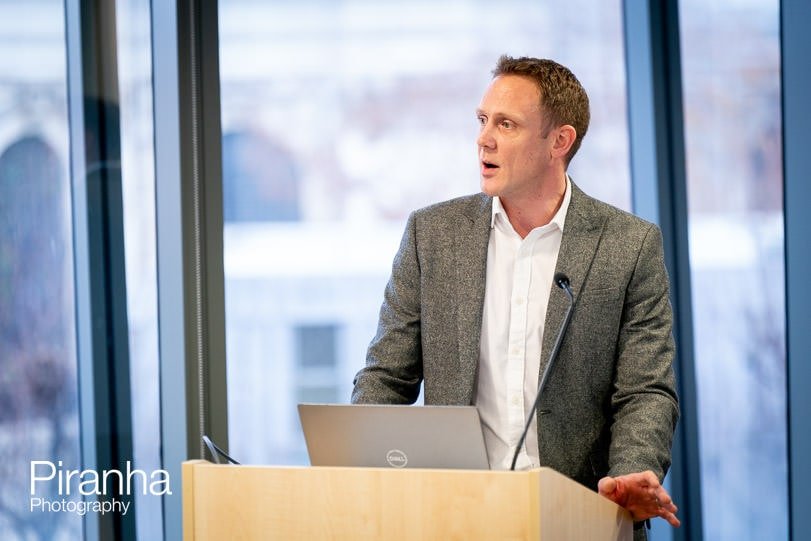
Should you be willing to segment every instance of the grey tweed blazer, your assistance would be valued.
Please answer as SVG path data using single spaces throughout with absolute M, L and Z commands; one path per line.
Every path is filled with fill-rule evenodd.
M 538 409 L 538 438 L 541 464 L 548 466 L 593 489 L 603 475 L 618 475 L 651 469 L 661 480 L 670 464 L 672 438 L 679 411 L 671 363 L 674 353 L 668 279 L 664 264 L 661 234 L 656 226 L 588 196 L 572 183 L 572 196 L 564 227 L 556 271 L 565 273 L 570 279 L 576 303 L 571 323 Z M 478 193 L 420 209 L 410 215 L 385 293 L 377 332 L 369 347 L 366 366 L 357 374 L 352 399 L 353 403 L 414 403 L 423 380 L 425 404 L 466 405 L 474 403 L 492 207 L 492 198 Z M 568 304 L 565 293 L 550 283 L 550 298 L 546 315 L 540 371 L 544 369 Z

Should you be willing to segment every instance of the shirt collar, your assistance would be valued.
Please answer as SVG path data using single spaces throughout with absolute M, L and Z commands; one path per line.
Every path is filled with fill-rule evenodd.
M 552 218 L 549 223 L 554 224 L 563 232 L 567 212 L 571 199 L 571 180 L 567 173 L 566 178 L 566 187 L 563 200 L 558 210 Z M 505 209 L 501 203 L 499 196 L 494 196 L 492 205 L 491 228 L 495 226 L 497 216 L 501 215 L 503 220 L 507 218 Z

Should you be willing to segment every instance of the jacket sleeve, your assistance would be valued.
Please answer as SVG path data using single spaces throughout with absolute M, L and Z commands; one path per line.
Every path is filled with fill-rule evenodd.
M 417 254 L 417 214 L 411 213 L 398 252 L 394 259 L 391 276 L 385 290 L 377 331 L 367 351 L 366 366 L 355 375 L 352 403 L 389 403 L 393 404 L 414 403 L 419 395 L 420 386 L 423 378 L 421 336 L 421 303 L 420 266 Z
M 679 412 L 672 365 L 675 349 L 672 334 L 672 311 L 669 298 L 669 284 L 664 262 L 661 233 L 656 226 L 651 225 L 642 243 L 634 270 L 627 288 L 617 346 L 617 359 L 614 390 L 611 401 L 614 419 L 611 429 L 611 441 L 609 453 L 609 475 L 613 476 L 651 470 L 662 480 L 670 465 L 672 439 Z

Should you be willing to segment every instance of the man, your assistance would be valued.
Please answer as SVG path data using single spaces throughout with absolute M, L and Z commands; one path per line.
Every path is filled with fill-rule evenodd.
M 520 452 L 520 467 L 549 466 L 626 507 L 638 522 L 658 515 L 677 527 L 676 507 L 660 483 L 670 464 L 670 451 L 678 408 L 671 365 L 674 352 L 671 311 L 660 231 L 654 225 L 586 196 L 565 173 L 586 132 L 589 119 L 588 97 L 570 70 L 549 60 L 501 57 L 477 111 L 480 128 L 478 144 L 482 193 L 423 208 L 410 215 L 385 293 L 378 330 L 368 350 L 366 367 L 357 374 L 352 399 L 356 403 L 414 403 L 423 381 L 426 404 L 475 404 L 480 412 L 491 467 L 508 468 L 569 301 L 563 291 L 551 284 L 556 271 L 568 275 L 576 302 L 571 322 L 539 405 L 531 434 Z

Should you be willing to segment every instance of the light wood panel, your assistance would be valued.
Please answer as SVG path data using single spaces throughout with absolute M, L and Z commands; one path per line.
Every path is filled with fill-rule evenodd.
M 189 541 L 276 539 L 295 540 L 382 540 L 389 541 L 446 540 L 547 540 L 578 539 L 615 541 L 631 539 L 631 524 L 626 511 L 550 469 L 521 472 L 355 468 L 228 466 L 190 460 L 183 467 L 184 540 Z

